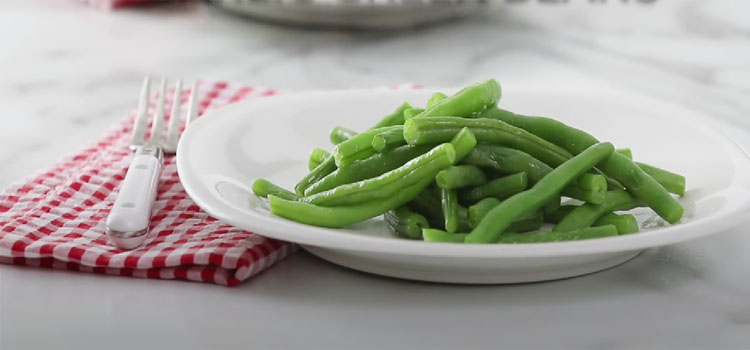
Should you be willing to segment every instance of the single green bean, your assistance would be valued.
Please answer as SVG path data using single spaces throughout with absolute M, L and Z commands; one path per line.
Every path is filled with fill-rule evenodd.
M 469 207 L 468 212 L 469 224 L 472 229 L 477 226 L 490 210 L 501 203 L 501 201 L 492 197 L 488 197 Z M 521 232 L 539 229 L 544 223 L 544 216 L 542 211 L 537 211 L 531 215 L 517 220 L 510 224 L 507 230 L 510 232 Z
M 652 177 L 670 193 L 676 194 L 680 196 L 685 196 L 686 180 L 684 176 L 640 162 L 633 162 L 637 165 L 647 174 Z M 615 151 L 624 155 L 631 160 L 633 159 L 631 148 L 622 148 Z
M 407 120 L 412 118 L 418 115 L 424 111 L 424 109 L 420 108 L 410 108 L 404 111 L 404 119 Z
M 381 133 L 392 130 L 403 130 L 401 125 L 371 129 L 362 133 L 361 133 L 341 143 L 336 146 L 333 153 L 336 164 L 339 168 L 343 168 L 357 160 L 367 158 L 376 152 L 372 147 L 373 137 Z
M 330 153 L 325 150 L 321 148 L 316 148 L 311 151 L 310 156 L 308 162 L 308 167 L 310 171 L 317 167 L 321 163 L 328 157 L 330 156 Z
M 467 128 L 463 128 L 449 141 L 453 145 L 456 152 L 456 160 L 457 162 L 463 159 L 466 155 L 470 153 L 477 144 L 477 140 L 474 134 Z
M 454 189 L 466 187 L 483 185 L 488 181 L 482 170 L 475 166 L 471 165 L 460 165 L 458 166 L 454 166 L 443 170 L 436 175 L 436 183 L 440 188 L 449 189 Z
M 668 192 L 676 194 L 680 196 L 685 196 L 686 180 L 684 176 L 640 162 L 635 162 L 644 172 L 653 178 L 667 190 Z
M 428 221 L 431 227 L 435 227 L 444 228 L 444 219 L 442 211 L 441 202 L 439 196 L 432 188 L 428 187 L 417 195 L 415 198 L 410 201 L 407 205 L 410 209 L 424 216 Z
M 572 185 L 565 188 L 563 194 L 571 198 L 578 199 L 589 203 L 598 204 L 602 203 L 605 199 L 608 187 L 606 177 L 596 174 L 587 173 L 582 175 L 572 183 Z
M 632 160 L 633 159 L 632 150 L 629 148 L 620 148 L 615 151 L 623 155 Z
M 463 117 L 469 117 L 487 108 L 488 106 L 496 104 L 501 95 L 501 89 L 499 84 L 493 79 L 479 83 L 466 87 L 455 94 L 440 101 L 434 104 L 418 115 L 418 117 L 448 116 Z
M 463 233 L 450 233 L 442 230 L 426 228 L 422 230 L 422 235 L 425 241 L 431 242 L 454 243 L 464 243 L 465 237 L 469 234 Z
M 479 142 L 505 146 L 523 151 L 552 167 L 556 167 L 571 157 L 571 153 L 533 134 L 499 120 L 483 118 L 435 117 L 415 117 L 406 121 L 404 125 L 404 138 L 410 145 L 435 144 L 448 141 L 461 129 L 467 127 L 472 131 Z
M 524 217 L 515 221 L 508 226 L 507 231 L 512 232 L 525 232 L 540 229 L 544 224 L 544 217 L 542 211 L 540 210 L 527 217 Z
M 597 227 L 597 226 L 614 225 L 616 228 L 619 235 L 634 233 L 639 232 L 639 226 L 637 221 L 634 215 L 630 214 L 624 214 L 620 215 L 612 213 L 607 213 L 602 216 L 596 220 L 592 226 Z
M 285 199 L 290 200 L 297 200 L 300 198 L 296 194 L 272 183 L 266 179 L 258 178 L 253 183 L 252 187 L 253 191 L 257 196 L 265 198 L 272 195 Z
M 332 189 L 301 198 L 301 201 L 318 205 L 333 206 L 353 204 L 364 202 L 376 199 L 381 199 L 393 196 L 404 188 L 420 182 L 425 177 L 429 177 L 433 181 L 438 172 L 450 166 L 455 162 L 456 153 L 452 144 L 446 143 L 437 146 L 426 153 L 409 161 L 400 167 L 375 177 L 348 184 L 338 186 Z
M 631 209 L 640 205 L 640 201 L 624 190 L 609 191 L 604 202 L 600 205 L 584 204 L 575 208 L 569 213 L 555 226 L 553 230 L 563 232 L 589 227 L 600 217 L 605 214 L 610 212 Z
M 563 218 L 578 206 L 575 205 L 561 205 L 556 211 L 545 212 L 545 221 L 554 224 L 556 224 L 563 220 Z
M 413 107 L 407 102 L 402 103 L 395 111 L 388 115 L 382 118 L 373 128 L 378 128 L 388 126 L 399 125 L 403 125 L 404 121 L 404 111 Z
M 473 203 L 479 201 L 484 198 L 491 197 L 502 199 L 509 197 L 526 189 L 528 184 L 528 180 L 525 172 L 518 173 L 494 179 L 483 185 L 471 189 L 465 192 L 462 192 L 462 202 L 466 202 Z
M 468 211 L 468 215 L 470 226 L 473 228 L 477 226 L 481 219 L 485 217 L 488 212 L 501 203 L 501 200 L 493 197 L 488 197 L 479 201 L 473 205 L 469 206 Z
M 328 157 L 315 168 L 306 175 L 295 187 L 295 192 L 299 195 L 303 195 L 308 187 L 317 182 L 336 170 L 336 166 L 334 158 L 332 155 Z
M 405 206 L 401 206 L 384 214 L 385 221 L 389 228 L 396 234 L 405 237 L 415 239 L 422 239 L 422 229 L 429 227 L 427 219 L 423 216 L 410 210 Z
M 458 207 L 458 227 L 457 232 L 467 232 L 471 230 L 471 227 L 469 223 L 469 219 L 468 208 L 465 207 L 459 204 L 457 207 Z
M 554 169 L 541 161 L 524 152 L 515 149 L 483 143 L 479 143 L 460 163 L 474 165 L 481 167 L 490 168 L 506 174 L 524 172 L 526 173 L 530 182 L 536 183 L 551 172 Z
M 683 215 L 684 209 L 677 200 L 670 195 L 666 189 L 625 155 L 616 152 L 597 166 L 605 174 L 621 183 L 629 191 L 638 198 L 642 200 L 660 216 L 670 223 L 676 223 Z M 481 117 L 494 118 L 526 130 L 575 154 L 579 153 L 588 147 L 599 142 L 596 138 L 585 132 L 550 118 L 522 116 L 492 106 L 481 113 Z
M 444 226 L 446 230 L 451 233 L 455 233 L 459 227 L 459 211 L 458 206 L 459 206 L 457 198 L 456 190 L 446 189 L 440 189 L 441 199 L 441 205 L 443 213 L 444 219 Z
M 336 126 L 330 133 L 330 141 L 335 145 L 339 144 L 347 140 L 348 140 L 357 135 L 357 132 L 340 126 Z
M 543 231 L 524 233 L 512 233 L 504 234 L 498 241 L 498 243 L 505 244 L 536 243 L 550 242 L 571 241 L 616 236 L 618 233 L 614 225 L 607 225 L 605 226 L 593 227 L 565 232 L 547 231 Z
M 439 102 L 447 98 L 448 96 L 440 92 L 436 92 L 431 96 L 426 105 L 427 109 L 433 106 Z
M 407 144 L 403 136 L 403 131 L 400 127 L 399 129 L 394 129 L 382 132 L 376 135 L 372 138 L 371 147 L 377 152 L 383 152 L 390 149 Z
M 483 167 L 489 167 L 504 173 L 526 172 L 531 183 L 536 183 L 549 174 L 554 169 L 541 161 L 522 151 L 505 147 L 483 144 L 478 144 L 461 162 Z M 582 175 L 563 190 L 562 195 L 588 202 L 597 204 L 603 202 L 607 189 L 606 179 L 600 175 L 587 173 Z
M 363 202 L 352 205 L 329 207 L 320 206 L 304 202 L 287 200 L 273 195 L 268 196 L 271 213 L 300 223 L 324 227 L 339 228 L 363 221 L 385 213 L 409 202 L 434 180 L 426 177 L 416 184 L 405 188 L 386 198 Z
M 563 188 L 584 173 L 591 169 L 599 162 L 613 153 L 614 147 L 609 143 L 600 143 L 591 147 L 557 167 L 549 174 L 538 182 L 529 190 L 517 194 L 507 199 L 491 210 L 479 224 L 472 231 L 467 238 L 468 243 L 483 243 L 496 242 L 511 223 L 520 218 L 531 214 L 536 211 L 559 195 Z
M 551 201 L 547 203 L 543 206 L 541 211 L 544 213 L 550 213 L 554 212 L 558 210 L 561 204 L 561 197 L 559 196 L 555 196 Z M 565 190 L 564 188 L 563 193 Z
M 377 153 L 367 158 L 357 161 L 346 167 L 337 169 L 310 186 L 305 190 L 304 195 L 308 196 L 328 190 L 332 189 L 338 186 L 376 177 L 386 172 L 397 168 L 403 165 L 410 160 L 415 158 L 429 151 L 432 148 L 428 146 L 410 146 L 406 145 L 381 153 Z

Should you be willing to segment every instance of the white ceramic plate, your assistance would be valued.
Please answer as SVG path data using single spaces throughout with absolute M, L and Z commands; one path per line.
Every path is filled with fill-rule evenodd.
M 189 128 L 180 141 L 177 156 L 178 171 L 184 188 L 200 207 L 213 216 L 232 225 L 270 237 L 298 243 L 313 254 L 338 264 L 373 273 L 419 280 L 462 283 L 511 283 L 556 279 L 594 272 L 625 262 L 646 248 L 676 243 L 719 232 L 741 221 L 750 207 L 750 162 L 740 148 L 709 125 L 709 120 L 687 109 L 646 97 L 601 92 L 511 91 L 505 93 L 501 102 L 505 108 L 526 114 L 550 116 L 588 131 L 602 140 L 612 141 L 617 147 L 630 147 L 636 159 L 683 174 L 687 177 L 688 193 L 681 201 L 686 207 L 686 216 L 679 225 L 669 226 L 646 210 L 636 211 L 643 230 L 639 234 L 572 242 L 508 245 L 472 245 L 422 242 L 398 238 L 390 233 L 380 217 L 343 229 L 329 229 L 300 224 L 270 214 L 266 201 L 251 194 L 251 182 L 261 176 L 290 189 L 307 171 L 307 156 L 314 147 L 329 147 L 328 136 L 333 126 L 340 125 L 357 130 L 364 130 L 405 100 L 421 105 L 433 91 L 348 91 L 289 95 L 237 103 L 208 113 Z

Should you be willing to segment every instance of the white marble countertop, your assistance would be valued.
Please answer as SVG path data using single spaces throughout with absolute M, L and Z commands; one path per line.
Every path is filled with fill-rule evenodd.
M 612 88 L 651 94 L 716 117 L 735 137 L 747 143 L 750 120 L 750 1 L 658 1 L 650 5 L 612 0 L 599 5 L 581 0 L 560 4 L 531 0 L 506 4 L 473 19 L 401 33 L 354 33 L 300 30 L 250 22 L 195 3 L 105 12 L 82 7 L 77 2 L 5 0 L 0 5 L 0 186 L 5 186 L 85 145 L 133 109 L 143 75 L 226 80 L 296 90 L 353 88 L 416 82 L 430 86 L 455 86 L 489 77 L 499 78 L 506 91 L 525 86 Z M 232 289 L 197 283 L 143 280 L 0 265 L 0 349 L 79 348 L 297 348 L 536 348 L 605 349 L 654 348 L 750 349 L 750 238 L 743 227 L 705 239 L 652 250 L 617 268 L 580 278 L 537 284 L 474 287 L 417 283 L 372 276 L 337 267 L 301 252 L 241 286 Z

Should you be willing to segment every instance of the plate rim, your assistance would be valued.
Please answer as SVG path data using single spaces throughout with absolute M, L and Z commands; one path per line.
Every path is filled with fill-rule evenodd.
M 601 254 L 637 250 L 678 243 L 722 232 L 741 223 L 744 219 L 739 213 L 750 209 L 750 189 L 748 185 L 724 188 L 716 194 L 733 189 L 745 190 L 743 194 L 727 196 L 735 201 L 729 204 L 729 212 L 714 218 L 689 222 L 692 228 L 689 232 L 680 234 L 681 226 L 670 226 L 650 231 L 648 235 L 630 235 L 578 241 L 546 243 L 501 245 L 497 244 L 470 245 L 464 244 L 428 242 L 404 239 L 391 239 L 353 234 L 345 229 L 331 229 L 302 224 L 278 217 L 257 215 L 254 220 L 242 221 L 230 213 L 243 214 L 236 208 L 226 205 L 222 208 L 222 201 L 200 189 L 202 180 L 195 178 L 187 168 L 190 164 L 185 151 L 189 142 L 203 125 L 219 122 L 225 118 L 236 118 L 241 113 L 231 113 L 236 110 L 259 107 L 268 104 L 282 104 L 286 100 L 318 98 L 341 98 L 347 95 L 406 94 L 428 94 L 434 91 L 449 91 L 453 89 L 385 90 L 361 89 L 317 91 L 284 94 L 233 103 L 206 112 L 204 117 L 198 118 L 185 132 L 179 142 L 176 158 L 177 171 L 183 187 L 192 200 L 203 210 L 216 219 L 234 226 L 266 237 L 326 248 L 375 253 L 441 257 L 500 258 L 555 257 L 590 254 Z M 719 140 L 734 151 L 729 157 L 735 167 L 735 184 L 742 174 L 750 175 L 750 157 L 734 140 L 710 123 L 711 118 L 670 102 L 625 92 L 580 89 L 564 91 L 565 95 L 585 93 L 589 99 L 594 95 L 625 97 L 680 108 L 690 112 L 680 117 L 687 118 L 714 134 L 713 140 Z M 513 93 L 525 94 L 532 93 L 561 93 L 550 89 L 514 89 Z M 741 173 L 738 165 L 744 165 L 745 171 Z M 744 201 L 739 201 L 738 196 L 744 197 Z M 249 208 L 245 214 L 253 214 Z M 738 157 L 744 161 L 738 164 Z M 304 235 L 298 231 L 308 231 Z M 213 199 L 218 205 L 211 203 Z

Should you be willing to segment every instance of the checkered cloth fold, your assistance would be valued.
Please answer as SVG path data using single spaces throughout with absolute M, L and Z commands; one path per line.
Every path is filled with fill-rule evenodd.
M 123 251 L 109 245 L 104 233 L 104 223 L 115 199 L 117 190 L 126 173 L 132 154 L 128 149 L 134 116 L 131 115 L 99 141 L 42 172 L 7 188 L 0 195 L 0 262 L 6 263 L 149 278 L 192 280 L 234 286 L 278 262 L 296 249 L 293 244 L 271 239 L 221 223 L 204 212 L 187 196 L 179 181 L 174 157 L 167 157 L 154 206 L 149 238 L 143 247 L 129 251 Z M 199 84 L 200 111 L 245 99 L 259 98 L 276 94 L 276 90 L 220 82 Z M 184 91 L 181 103 L 186 104 L 188 90 Z

